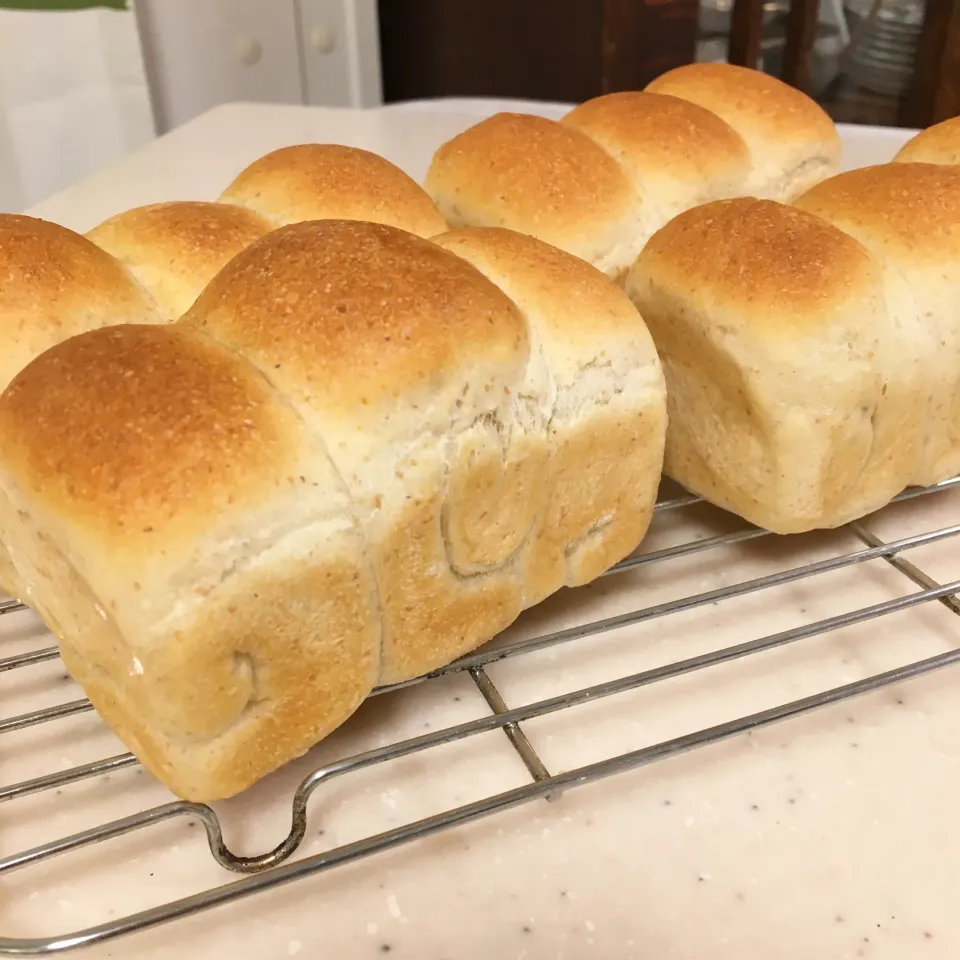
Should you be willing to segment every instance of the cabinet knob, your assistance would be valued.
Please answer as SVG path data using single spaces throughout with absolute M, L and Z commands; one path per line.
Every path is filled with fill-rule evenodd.
M 337 40 L 337 36 L 335 30 L 329 24 L 318 24 L 311 29 L 309 40 L 310 44 L 314 51 L 322 55 L 327 55 L 333 52 L 336 46 Z
M 261 59 L 262 53 L 262 44 L 255 38 L 249 37 L 239 38 L 237 45 L 237 52 L 240 60 L 244 65 L 251 66 L 256 64 Z

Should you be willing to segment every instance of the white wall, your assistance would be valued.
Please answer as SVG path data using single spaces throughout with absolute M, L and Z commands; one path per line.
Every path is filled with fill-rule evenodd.
M 134 16 L 129 11 L 101 10 L 38 12 L 0 10 L 0 211 L 20 211 L 154 137 L 153 120 Z
M 152 138 L 220 104 L 238 100 L 368 107 L 382 102 L 375 0 L 133 0 L 131 9 L 40 12 L 0 10 L 0 211 L 18 211 L 34 204 Z

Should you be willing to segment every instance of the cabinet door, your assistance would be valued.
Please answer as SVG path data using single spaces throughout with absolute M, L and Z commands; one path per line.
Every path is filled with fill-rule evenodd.
M 296 0 L 299 17 L 301 48 L 306 103 L 318 105 L 362 107 L 377 105 L 382 102 L 379 42 L 376 0 Z
M 694 59 L 699 0 L 482 0 L 379 0 L 379 27 L 385 101 L 451 96 L 483 96 L 577 102 L 609 91 L 641 88 L 658 73 Z
M 158 130 L 168 130 L 219 104 L 235 101 L 302 103 L 303 98 L 295 0 L 136 0 L 136 11 Z

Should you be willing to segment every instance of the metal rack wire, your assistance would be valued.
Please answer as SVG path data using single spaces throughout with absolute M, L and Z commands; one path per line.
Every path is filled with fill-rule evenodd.
M 433 674 L 374 691 L 374 696 L 425 683 L 453 673 L 467 673 L 491 709 L 489 715 L 341 759 L 311 772 L 299 785 L 291 799 L 291 828 L 285 840 L 260 856 L 239 856 L 227 847 L 218 815 L 210 806 L 182 801 L 170 802 L 0 859 L 0 878 L 16 870 L 176 818 L 190 818 L 203 826 L 212 856 L 221 867 L 242 877 L 212 889 L 63 936 L 32 939 L 0 938 L 0 956 L 41 956 L 74 950 L 168 922 L 364 858 L 537 799 L 553 800 L 564 790 L 619 773 L 960 662 L 958 648 L 668 740 L 562 772 L 551 773 L 526 737 L 522 722 L 796 642 L 936 600 L 959 615 L 960 580 L 939 584 L 901 555 L 912 549 L 960 536 L 960 523 L 885 543 L 859 523 L 846 527 L 863 545 L 862 549 L 603 619 L 476 652 Z M 488 665 L 637 624 L 881 558 L 920 588 L 913 593 L 514 708 L 509 706 L 486 672 Z M 501 729 L 530 773 L 530 783 L 289 863 L 307 834 L 307 806 L 315 790 L 367 767 Z M 10 802 L 137 765 L 133 755 L 121 754 L 0 787 L 0 802 Z M 639 567 L 768 536 L 766 531 L 746 526 L 732 533 L 696 539 L 629 558 L 607 573 L 607 577 Z M 78 700 L 0 720 L 0 735 L 64 719 L 93 710 L 87 700 Z M 0 660 L 0 673 L 25 669 L 58 658 L 57 647 L 49 646 Z M 658 514 L 688 508 L 700 501 L 686 494 L 659 502 Z M 933 487 L 906 491 L 897 500 L 907 500 L 960 486 L 959 477 Z M 0 615 L 24 609 L 18 602 L 0 602 Z

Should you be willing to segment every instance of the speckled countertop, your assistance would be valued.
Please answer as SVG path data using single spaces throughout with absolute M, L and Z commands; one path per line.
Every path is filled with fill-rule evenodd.
M 527 805 L 177 923 L 76 953 L 79 958 L 137 957 L 141 960 L 408 957 L 420 960 L 578 960 L 841 960 L 955 960 L 960 954 L 960 827 L 954 804 L 960 789 L 960 668 L 946 668 L 812 713 Z M 660 741 L 956 647 L 960 618 L 934 602 L 522 724 L 549 771 L 556 772 Z M 491 665 L 488 672 L 511 707 L 918 591 L 918 587 L 881 558 Z M 151 199 L 212 195 L 237 167 L 279 143 L 310 139 L 341 140 L 378 150 L 418 175 L 438 140 L 469 122 L 464 116 L 230 107 L 186 127 L 120 166 L 33 211 L 81 228 L 120 208 Z M 235 879 L 212 862 L 201 827 L 177 820 L 0 878 L 0 937 L 44 936 L 78 929 Z M 331 780 L 313 795 L 301 858 L 526 782 L 530 777 L 502 733 L 495 731 Z M 647 565 L 552 599 L 523 618 L 510 637 L 531 636 L 864 548 L 850 531 L 791 538 L 767 537 Z M 308 755 L 219 809 L 231 848 L 250 855 L 270 849 L 289 829 L 291 791 L 309 770 L 326 761 L 489 713 L 470 677 L 460 674 L 370 700 L 351 722 Z M 0 857 L 169 800 L 169 795 L 137 767 L 0 806 Z M 7 784 L 123 751 L 95 716 L 88 713 L 3 736 L 0 783 Z M 0 716 L 8 717 L 79 697 L 57 660 L 0 675 Z M 887 541 L 954 523 L 960 515 L 960 489 L 895 505 L 865 524 Z M 721 512 L 699 506 L 661 514 L 642 550 L 653 550 L 743 526 Z M 960 574 L 960 538 L 912 550 L 904 556 L 942 584 Z M 0 658 L 48 643 L 32 613 L 0 617 Z M 843 131 L 860 162 L 887 159 L 903 136 Z

